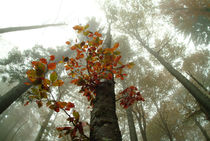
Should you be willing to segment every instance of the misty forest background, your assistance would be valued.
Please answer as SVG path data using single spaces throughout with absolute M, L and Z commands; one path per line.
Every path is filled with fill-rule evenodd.
M 131 85 L 137 86 L 146 101 L 136 103 L 127 109 L 123 109 L 117 101 L 116 103 L 118 120 L 123 140 L 153 141 L 210 141 L 210 115 L 207 107 L 207 112 L 200 101 L 199 103 L 175 76 L 166 69 L 168 64 L 174 69 L 181 73 L 185 78 L 194 84 L 205 98 L 204 106 L 210 104 L 210 0 L 150 0 L 101 0 L 96 2 L 98 6 L 103 11 L 105 19 L 101 20 L 97 17 L 88 17 L 79 24 L 83 25 L 90 24 L 89 30 L 94 32 L 98 31 L 103 34 L 103 39 L 111 37 L 113 43 L 120 42 L 119 50 L 121 53 L 123 63 L 134 62 L 135 66 L 131 69 L 126 71 L 128 74 L 124 81 L 116 80 L 116 84 L 115 88 L 116 94 L 121 90 Z M 2 111 L 0 118 L 0 141 L 43 141 L 70 140 L 68 136 L 59 139 L 56 127 L 65 125 L 66 115 L 61 112 L 57 113 L 45 107 L 38 108 L 35 102 L 24 107 L 24 103 L 28 100 L 27 91 L 19 95 L 12 104 Z M 32 44 L 33 48 L 21 49 L 21 46 L 15 46 L 5 55 L 0 60 L 0 76 L 1 80 L 0 84 L 0 103 L 8 103 L 1 100 L 15 87 L 23 84 L 26 79 L 26 71 L 31 68 L 31 62 L 40 58 L 55 55 L 58 60 L 65 56 L 71 56 L 71 51 L 64 41 L 60 46 L 44 46 L 41 44 Z M 15 27 L 7 27 L 5 26 L 0 28 L 0 42 L 3 42 L 5 36 L 17 32 L 26 33 L 43 28 L 49 28 L 53 29 L 65 27 L 69 28 L 68 33 L 69 35 L 68 40 L 74 43 L 76 38 L 80 41 L 86 40 L 83 36 L 79 35 L 65 22 L 60 23 L 36 24 L 26 26 L 18 25 Z M 67 99 L 75 103 L 76 110 L 80 113 L 81 121 L 89 123 L 91 109 L 87 100 L 78 92 L 79 88 L 69 83 L 70 80 L 65 79 L 65 84 L 61 87 L 62 95 L 62 99 Z M 87 135 L 90 131 L 88 124 L 84 128 Z M 62 68 L 57 67 L 56 70 L 62 73 Z M 111 35 L 106 34 L 110 27 Z M 160 60 L 167 62 L 166 67 Z M 52 29 L 51 34 L 57 34 Z M 84 11 L 92 8 L 87 7 Z M 56 89 L 54 93 L 56 96 Z

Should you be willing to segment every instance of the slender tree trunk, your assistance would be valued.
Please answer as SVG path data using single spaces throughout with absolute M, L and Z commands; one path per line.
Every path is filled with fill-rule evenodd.
M 105 80 L 107 81 L 103 82 L 96 87 L 96 98 L 94 104 L 92 112 L 91 110 L 90 130 L 90 140 L 93 141 L 121 141 L 122 139 L 121 134 L 119 129 L 118 120 L 116 114 L 115 96 L 114 89 L 114 82 L 111 80 Z
M 168 137 L 170 141 L 173 141 L 173 138 L 171 132 L 168 127 L 168 125 L 161 112 L 155 100 L 153 100 L 155 106 L 159 115 L 161 121 L 163 125 L 164 129 L 165 130 Z
M 209 92 L 204 85 L 195 78 L 192 74 L 188 72 L 187 74 L 198 84 L 202 89 L 203 87 L 203 91 L 204 89 L 208 94 Z
M 210 141 L 210 137 L 209 137 L 207 132 L 206 131 L 197 120 L 195 117 L 194 120 L 195 123 L 199 128 L 206 140 L 206 141 Z
M 67 25 L 65 24 L 59 23 L 61 24 L 51 24 L 39 25 L 29 26 L 15 27 L 1 28 L 0 29 L 0 34 L 3 33 L 12 32 L 17 31 L 28 30 L 42 28 L 53 26 L 58 26 Z
M 141 109 L 140 111 L 138 107 L 136 110 L 137 111 L 133 111 L 135 116 L 136 116 L 136 120 L 137 119 L 140 130 L 142 137 L 143 141 L 147 141 L 146 128 L 146 122 L 144 110 L 141 102 L 141 106 L 140 104 L 141 108 Z
M 44 131 L 46 128 L 50 120 L 51 116 L 52 116 L 54 111 L 52 109 L 47 116 L 47 117 L 44 122 L 43 122 L 37 135 L 35 141 L 41 141 Z
M 0 97 L 0 114 L 4 111 L 15 101 L 25 92 L 32 86 L 25 85 L 25 84 L 23 83 L 28 81 L 28 79 L 26 79 L 22 81 L 16 86 L 9 91 L 7 93 Z M 4 28 L 0 28 L 0 33 L 4 33 L 9 32 L 25 30 L 41 28 L 52 26 L 57 26 L 66 25 L 64 24 L 48 24 L 44 25 L 31 26 L 19 27 Z
M 175 69 L 160 56 L 159 55 L 159 54 L 155 52 L 150 48 L 146 45 L 140 37 L 136 37 L 137 39 L 145 49 L 155 57 L 175 78 L 187 89 L 200 105 L 203 112 L 207 115 L 208 119 L 210 119 L 210 98 L 203 93 L 192 83 L 185 77 L 179 72 Z
M 18 85 L 13 88 L 8 92 L 2 96 L 0 98 L 0 113 L 1 115 L 4 110 L 5 110 L 15 101 L 25 92 L 32 86 L 25 85 L 23 82 L 20 82 Z M 25 83 L 27 81 L 26 79 Z
M 127 110 L 126 108 L 126 111 L 128 122 L 130 136 L 130 140 L 133 141 L 138 141 L 137 137 L 136 130 L 134 123 L 132 111 L 131 107 L 132 109 L 131 105 Z

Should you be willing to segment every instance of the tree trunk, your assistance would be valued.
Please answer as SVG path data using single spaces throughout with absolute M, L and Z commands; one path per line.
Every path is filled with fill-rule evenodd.
M 173 138 L 171 132 L 168 127 L 168 125 L 166 121 L 166 118 L 165 120 L 155 100 L 153 100 L 155 106 L 159 115 L 160 119 L 160 120 L 162 123 L 165 131 L 170 141 L 173 141 Z
M 27 26 L 15 27 L 1 28 L 0 29 L 0 34 L 3 33 L 11 32 L 18 31 L 27 30 L 34 29 L 43 28 L 51 26 L 58 26 L 67 25 L 65 24 L 59 23 L 61 24 L 49 24 L 41 25 Z
M 96 87 L 96 98 L 94 104 L 92 112 L 91 110 L 90 130 L 90 140 L 93 141 L 121 141 L 122 139 L 121 134 L 119 129 L 118 120 L 116 114 L 115 96 L 114 89 L 114 82 L 111 80 L 105 80 L 107 81 L 103 82 Z
M 54 111 L 52 109 L 47 116 L 47 117 L 44 122 L 43 122 L 37 135 L 35 141 L 41 141 L 44 131 L 46 128 L 50 120 L 51 116 L 52 116 Z
M 159 55 L 159 54 L 155 52 L 144 43 L 142 39 L 137 37 L 137 39 L 145 49 L 155 57 L 175 78 L 187 89 L 200 105 L 201 106 L 201 110 L 207 115 L 208 119 L 210 119 L 210 98 L 203 93 L 192 83 L 185 77 L 179 72 L 175 69 L 160 56 Z
M 206 131 L 197 120 L 195 117 L 194 120 L 195 123 L 199 128 L 206 140 L 206 141 L 210 141 L 210 137 L 208 135 Z
M 137 137 L 136 130 L 134 122 L 133 117 L 131 106 L 127 109 L 126 110 L 126 111 L 128 122 L 130 137 L 130 141 L 138 141 Z
M 13 88 L 8 92 L 2 96 L 0 98 L 0 113 L 1 115 L 4 110 L 5 110 L 15 101 L 25 92 L 32 86 L 26 85 L 22 82 L 21 81 L 18 85 Z

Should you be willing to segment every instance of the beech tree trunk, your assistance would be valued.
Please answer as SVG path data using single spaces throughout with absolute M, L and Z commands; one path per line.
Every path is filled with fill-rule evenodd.
M 130 141 L 138 141 L 137 137 L 136 130 L 134 122 L 133 117 L 131 106 L 127 109 L 126 110 L 126 111 L 128 122 L 130 137 Z
M 13 27 L 4 28 L 0 28 L 0 34 L 3 33 L 11 32 L 18 31 L 27 30 L 34 29 L 43 28 L 51 26 L 61 26 L 66 24 L 58 23 L 60 24 L 49 24 L 41 25 L 27 26 Z
M 171 132 L 166 121 L 166 118 L 165 120 L 155 100 L 153 100 L 155 106 L 159 115 L 160 119 L 161 123 L 162 121 L 163 127 L 163 131 L 164 129 L 170 141 L 173 141 L 172 133 Z
M 140 107 L 141 105 L 141 111 L 138 107 L 137 109 L 137 113 L 136 111 L 133 111 L 135 115 L 138 122 L 138 123 L 142 137 L 143 141 L 147 141 L 146 126 L 146 122 L 145 113 L 141 102 Z
M 47 116 L 47 117 L 44 122 L 43 122 L 37 135 L 35 141 L 41 141 L 44 131 L 45 130 L 47 126 L 54 111 L 52 109 Z
M 32 86 L 26 85 L 25 86 L 24 82 L 20 82 L 18 85 L 13 88 L 8 92 L 2 96 L 0 98 L 0 114 L 5 110 L 15 101 L 25 92 Z
M 194 120 L 195 123 L 199 128 L 206 140 L 206 141 L 210 141 L 210 137 L 209 137 L 207 132 L 206 131 L 197 120 L 195 117 Z
M 119 129 L 118 120 L 116 114 L 115 96 L 114 87 L 114 81 L 110 80 L 105 80 L 107 81 L 103 82 L 96 87 L 96 98 L 94 104 L 92 112 L 91 110 L 90 130 L 90 140 L 93 141 L 120 141 L 122 140 L 121 133 Z
M 208 118 L 209 120 L 210 118 L 210 98 L 199 90 L 198 88 L 185 77 L 179 72 L 175 69 L 160 56 L 159 55 L 159 54 L 155 52 L 145 44 L 141 38 L 140 37 L 136 37 L 137 39 L 145 49 L 155 57 L 175 78 L 187 89 L 196 100 L 199 104 L 201 106 L 201 110 L 205 113 Z

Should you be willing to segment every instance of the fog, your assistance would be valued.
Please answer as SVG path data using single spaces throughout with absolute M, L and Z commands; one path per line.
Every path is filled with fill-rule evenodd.
M 49 1 L 33 0 L 28 1 L 24 0 L 17 1 L 4 0 L 0 2 L 0 44 L 1 48 L 0 59 L 0 141 L 74 141 L 78 140 L 87 141 L 101 140 L 124 141 L 210 141 L 210 135 L 210 26 L 209 0 L 194 1 L 174 0 L 161 0 L 157 1 L 149 0 L 80 0 L 76 1 L 66 0 Z

